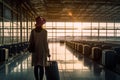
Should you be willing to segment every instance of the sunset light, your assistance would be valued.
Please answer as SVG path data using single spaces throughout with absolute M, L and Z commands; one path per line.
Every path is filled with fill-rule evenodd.
M 72 16 L 72 13 L 70 12 L 67 14 L 70 16 Z

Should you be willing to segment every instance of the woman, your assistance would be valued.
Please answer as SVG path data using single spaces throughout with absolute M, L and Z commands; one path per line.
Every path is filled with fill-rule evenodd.
M 30 43 L 29 46 L 28 50 L 31 52 L 32 52 L 32 64 L 34 67 L 34 71 L 35 79 L 38 80 L 40 79 L 41 80 L 43 79 L 44 70 L 45 64 L 46 66 L 47 57 L 50 57 L 48 45 L 47 38 L 47 31 L 46 30 L 42 28 L 42 25 L 46 23 L 45 19 L 38 16 L 36 19 L 36 25 L 35 23 L 36 28 L 31 31 L 31 33 L 29 43 Z

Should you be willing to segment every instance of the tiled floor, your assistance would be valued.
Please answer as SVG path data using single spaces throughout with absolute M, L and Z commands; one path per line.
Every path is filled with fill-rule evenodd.
M 120 80 L 120 75 L 117 74 L 113 72 L 103 68 L 102 66 L 97 64 L 90 60 L 86 58 L 81 55 L 78 56 L 77 54 L 80 54 L 76 52 L 71 50 L 64 45 L 65 44 L 55 43 L 50 43 L 49 45 L 51 56 L 51 60 L 56 60 L 58 61 L 58 65 L 60 74 L 60 80 Z M 3 68 L 0 69 L 0 80 L 34 80 L 33 67 L 31 67 L 31 55 L 24 55 L 22 56 L 18 59 L 5 64 Z M 44 75 L 44 80 L 46 80 L 45 77 Z

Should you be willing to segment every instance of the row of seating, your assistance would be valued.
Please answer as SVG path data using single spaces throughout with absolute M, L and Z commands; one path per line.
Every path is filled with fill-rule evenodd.
M 1 63 L 11 58 L 16 56 L 17 55 L 22 53 L 20 52 L 23 52 L 28 46 L 28 42 L 23 42 L 14 44 L 4 45 L 0 46 L 0 63 Z
M 93 60 L 99 63 L 104 65 L 105 66 L 109 68 L 115 68 L 117 64 L 120 64 L 120 46 L 116 44 L 112 44 L 108 43 L 110 44 L 100 41 L 102 42 L 99 42 L 95 41 L 97 42 L 93 41 L 66 41 L 66 45 L 75 50 L 79 52 L 79 54 L 81 54 L 88 57 Z

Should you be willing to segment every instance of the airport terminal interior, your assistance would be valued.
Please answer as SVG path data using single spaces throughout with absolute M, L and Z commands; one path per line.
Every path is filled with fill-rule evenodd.
M 26 50 L 29 45 L 29 41 L 31 30 L 35 28 L 35 18 L 38 16 L 45 18 L 46 22 L 42 27 L 47 30 L 48 34 L 47 36 L 48 42 L 49 51 L 51 56 L 50 59 L 52 61 L 56 61 L 58 64 L 59 80 L 120 80 L 120 0 L 0 0 L 0 80 L 35 80 L 34 73 L 34 68 L 31 64 L 32 58 L 32 53 Z M 43 80 L 47 80 L 45 72 Z M 49 57 L 48 60 L 49 62 Z

